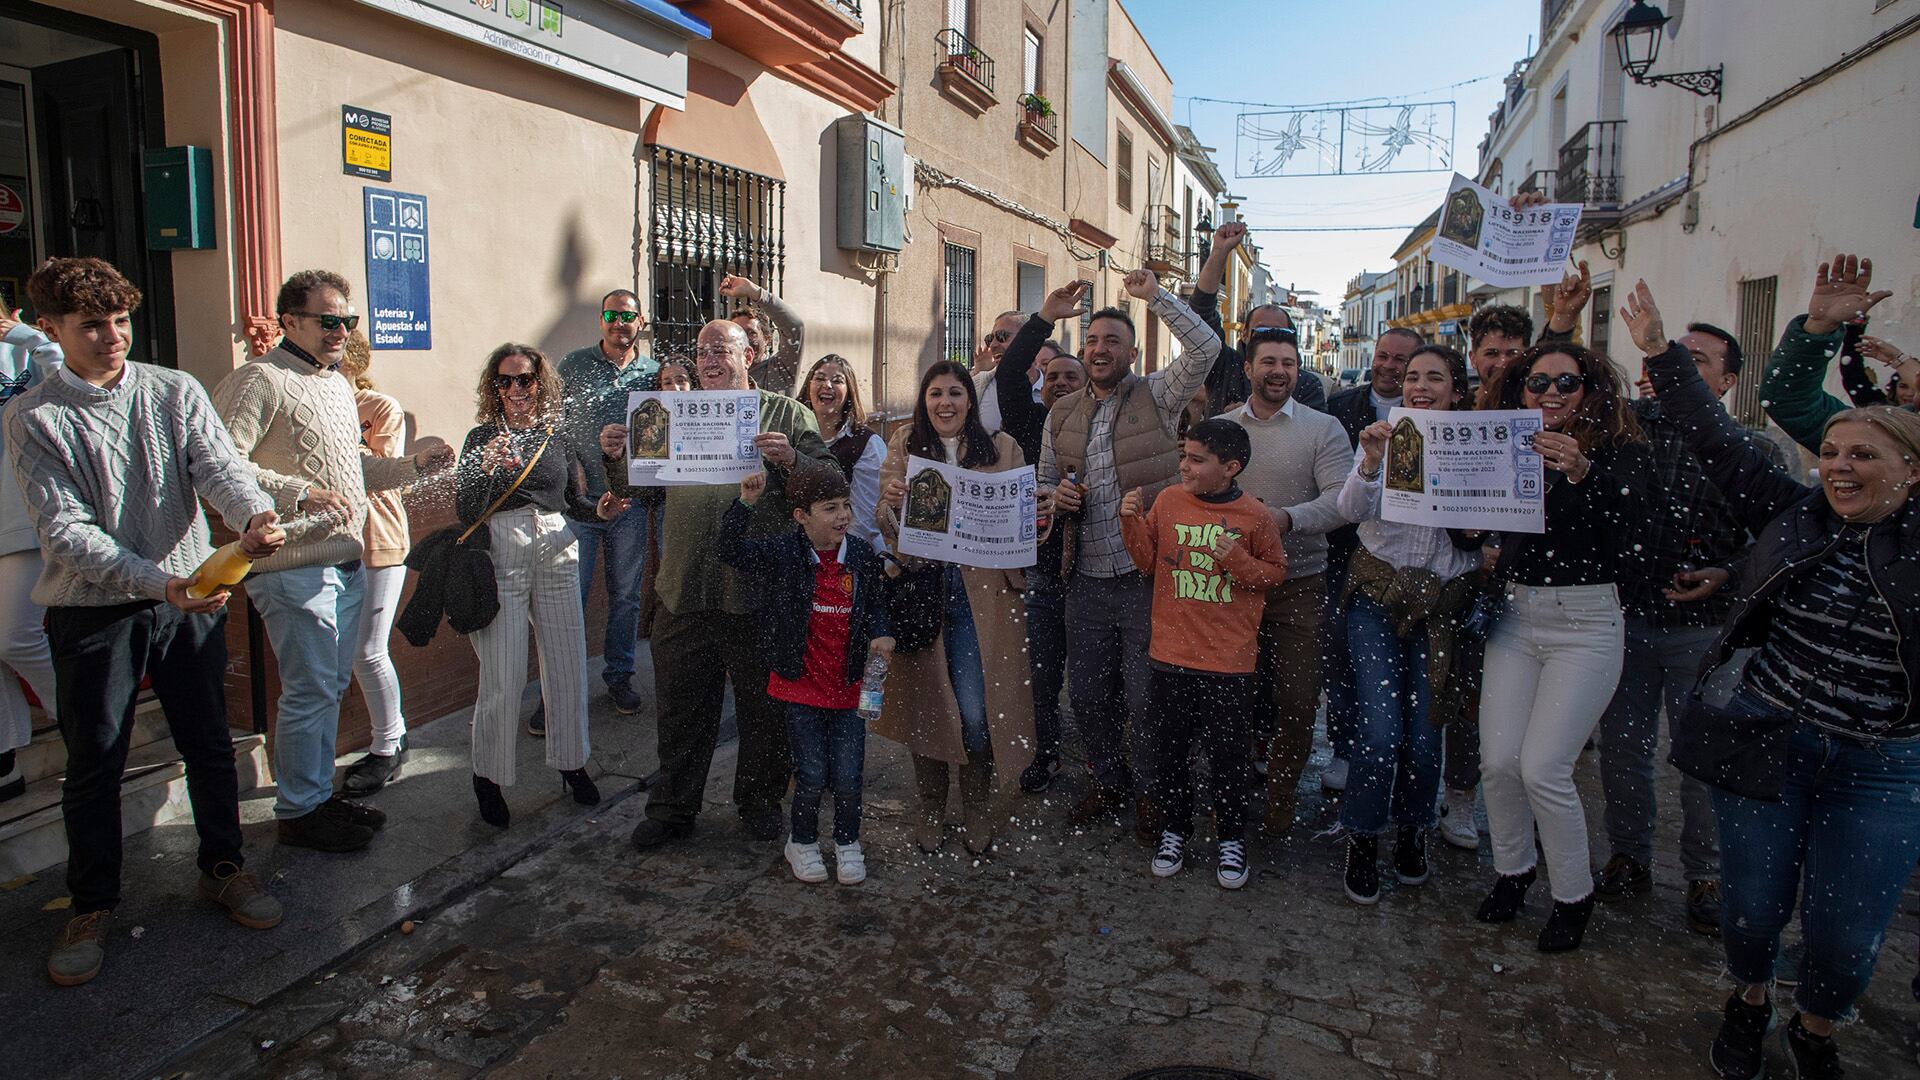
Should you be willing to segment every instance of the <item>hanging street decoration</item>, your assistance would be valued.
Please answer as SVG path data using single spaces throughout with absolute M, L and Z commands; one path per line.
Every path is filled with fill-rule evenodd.
M 1421 173 L 1453 170 L 1454 101 L 1239 113 L 1236 125 L 1235 176 L 1241 178 Z

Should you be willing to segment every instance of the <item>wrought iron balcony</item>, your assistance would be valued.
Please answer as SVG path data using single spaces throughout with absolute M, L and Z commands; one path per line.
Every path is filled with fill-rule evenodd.
M 1555 197 L 1557 201 L 1582 203 L 1589 208 L 1617 208 L 1621 200 L 1621 144 L 1625 120 L 1589 122 L 1559 150 Z
M 1185 248 L 1181 214 L 1172 207 L 1164 205 L 1150 205 L 1143 217 L 1144 241 L 1144 266 L 1161 275 L 1173 274 L 1185 276 L 1188 256 Z
M 822 0 L 826 3 L 841 10 L 855 20 L 863 22 L 861 0 Z
M 1557 189 L 1556 173 L 1552 170 L 1540 170 L 1533 173 L 1520 183 L 1516 193 L 1525 193 L 1538 191 L 1553 195 Z
M 935 36 L 942 58 L 940 66 L 943 71 L 953 71 L 965 76 L 981 86 L 991 95 L 994 91 L 994 61 L 958 29 L 946 28 Z

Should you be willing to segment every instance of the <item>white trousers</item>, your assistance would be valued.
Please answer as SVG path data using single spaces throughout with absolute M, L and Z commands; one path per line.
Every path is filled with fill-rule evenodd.
M 1575 762 L 1614 694 L 1624 659 L 1624 621 L 1614 585 L 1538 587 L 1508 585 L 1509 607 L 1486 645 L 1480 717 L 1481 773 L 1496 870 L 1503 875 L 1521 874 L 1534 866 L 1536 827 L 1553 898 L 1564 903 L 1585 899 L 1593 890 L 1584 808 L 1574 782 Z
M 25 679 L 50 716 L 55 710 L 55 682 L 48 641 L 44 628 L 45 610 L 31 601 L 30 594 L 43 568 L 38 549 L 0 555 L 0 753 L 28 746 L 32 737 L 30 706 L 17 681 Z
M 521 696 L 526 682 L 529 624 L 539 648 L 541 689 L 546 709 L 546 761 L 558 770 L 582 769 L 589 757 L 584 619 L 579 593 L 577 541 L 561 515 L 527 507 L 498 513 L 488 523 L 500 609 L 492 623 L 469 637 L 479 659 L 480 683 L 472 724 L 473 772 L 506 787 L 514 783 Z
M 390 755 L 397 750 L 406 730 L 399 681 L 389 653 L 390 636 L 407 573 L 405 565 L 366 569 L 366 595 L 361 608 L 353 668 L 367 705 L 372 724 L 372 742 L 369 749 L 373 754 Z

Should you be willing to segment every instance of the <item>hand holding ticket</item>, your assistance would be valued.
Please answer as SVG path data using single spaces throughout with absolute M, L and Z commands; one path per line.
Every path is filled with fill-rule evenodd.
M 1558 285 L 1564 277 L 1564 266 L 1571 252 L 1582 209 L 1577 203 L 1527 203 L 1506 199 L 1456 173 L 1445 199 L 1432 251 L 1432 260 L 1502 288 L 1536 285 Z
M 1566 460 L 1559 446 L 1543 432 L 1539 410 L 1492 410 L 1465 412 L 1396 408 L 1388 415 L 1381 506 L 1381 519 L 1427 526 L 1511 532 L 1544 532 L 1543 450 L 1553 448 L 1557 460 Z M 1536 450 L 1536 439 L 1546 439 L 1547 445 Z

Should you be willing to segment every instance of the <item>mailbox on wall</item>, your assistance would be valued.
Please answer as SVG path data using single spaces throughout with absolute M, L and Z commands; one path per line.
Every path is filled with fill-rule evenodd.
M 837 246 L 843 249 L 897 254 L 902 248 L 904 237 L 904 198 L 912 179 L 905 171 L 904 140 L 901 130 L 868 115 L 846 115 L 835 122 L 837 150 Z
M 147 246 L 153 250 L 209 250 L 215 247 L 212 157 L 207 147 L 164 147 L 146 151 L 144 158 L 144 202 Z

